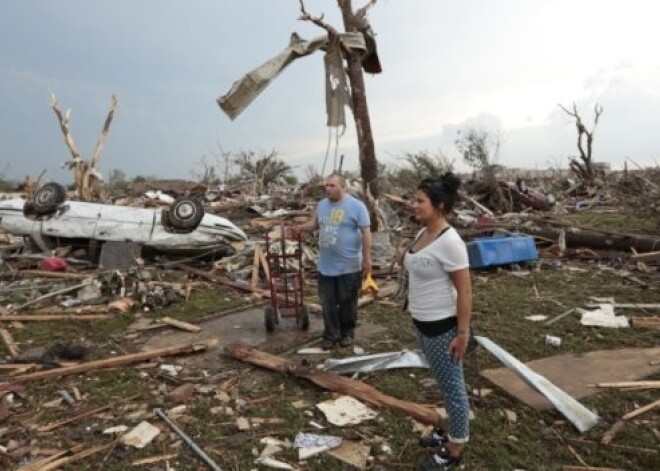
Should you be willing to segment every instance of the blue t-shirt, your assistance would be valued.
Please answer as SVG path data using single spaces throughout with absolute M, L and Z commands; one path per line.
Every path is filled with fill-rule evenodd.
M 362 271 L 362 229 L 370 226 L 370 219 L 365 205 L 353 196 L 348 195 L 340 201 L 332 202 L 326 198 L 317 204 L 316 215 L 320 227 L 319 238 L 319 247 L 318 270 L 323 276 L 337 276 Z

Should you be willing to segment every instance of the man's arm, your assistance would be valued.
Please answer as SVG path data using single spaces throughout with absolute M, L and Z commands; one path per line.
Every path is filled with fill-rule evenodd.
M 371 256 L 371 249 L 372 241 L 370 227 L 369 226 L 361 228 L 362 242 L 362 270 L 363 276 L 370 272 L 372 267 Z
M 307 232 L 315 230 L 319 228 L 317 213 L 316 208 L 314 212 L 313 218 L 304 224 L 298 225 L 292 227 L 294 234 L 296 235 L 302 232 Z

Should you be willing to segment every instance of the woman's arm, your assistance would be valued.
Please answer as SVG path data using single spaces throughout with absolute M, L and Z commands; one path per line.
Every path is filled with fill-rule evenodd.
M 452 272 L 448 273 L 451 280 L 457 292 L 457 337 L 450 343 L 449 352 L 453 353 L 455 362 L 461 361 L 466 351 L 469 338 L 469 332 L 472 304 L 472 299 L 471 282 L 469 268 L 465 268 Z

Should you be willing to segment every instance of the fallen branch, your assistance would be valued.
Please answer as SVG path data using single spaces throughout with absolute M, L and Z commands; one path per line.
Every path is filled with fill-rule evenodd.
M 28 374 L 12 378 L 12 383 L 19 383 L 44 379 L 57 378 L 72 375 L 89 371 L 123 366 L 148 360 L 159 357 L 176 355 L 186 353 L 194 353 L 207 349 L 207 344 L 187 344 L 162 349 L 120 356 L 112 358 L 87 362 L 76 365 Z M 0 388 L 11 383 L 6 382 L 0 384 Z
M 306 367 L 293 365 L 286 359 L 239 344 L 233 344 L 225 348 L 236 359 L 285 374 L 290 373 L 297 377 L 306 379 L 323 388 L 351 396 L 378 407 L 384 407 L 407 414 L 422 423 L 432 425 L 439 425 L 440 419 L 434 408 L 398 399 L 383 393 L 371 386 L 363 382 L 340 376 L 336 374 L 316 370 Z

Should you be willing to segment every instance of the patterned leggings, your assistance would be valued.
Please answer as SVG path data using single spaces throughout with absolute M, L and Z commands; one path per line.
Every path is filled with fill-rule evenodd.
M 438 383 L 442 392 L 449 421 L 449 427 L 448 436 L 450 441 L 456 443 L 466 443 L 469 438 L 469 404 L 464 380 L 462 363 L 454 363 L 452 355 L 447 352 L 450 343 L 456 335 L 456 326 L 448 331 L 436 337 L 427 337 L 418 330 L 417 333 L 419 344 L 426 358 L 430 368 Z

